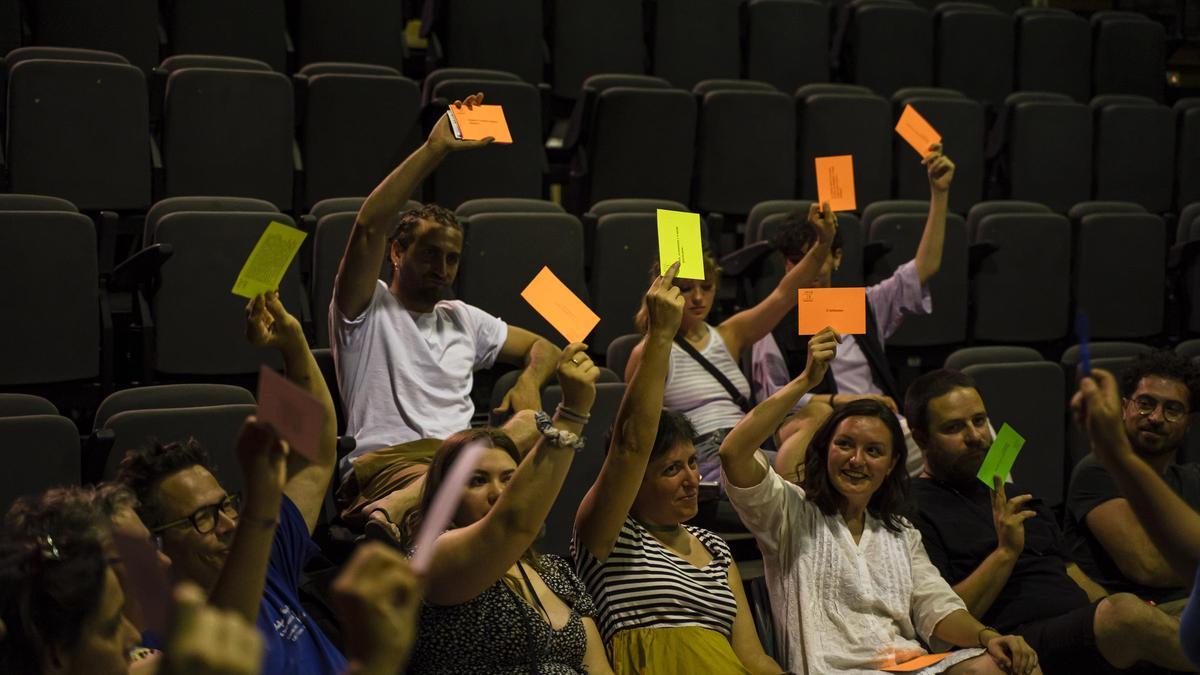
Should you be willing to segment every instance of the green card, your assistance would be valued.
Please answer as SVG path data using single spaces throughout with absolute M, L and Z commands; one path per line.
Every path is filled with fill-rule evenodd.
M 276 290 L 307 234 L 303 231 L 273 220 L 268 226 L 250 254 L 239 275 L 232 290 L 234 294 L 251 299 L 263 293 Z
M 998 432 L 977 474 L 978 478 L 990 488 L 994 488 L 993 478 L 997 475 L 1004 479 L 1008 476 L 1019 452 L 1026 440 L 1005 422 Z
M 657 213 L 658 238 L 660 257 L 660 269 L 664 272 L 677 261 L 681 262 L 677 278 L 705 280 L 700 214 L 659 209 Z

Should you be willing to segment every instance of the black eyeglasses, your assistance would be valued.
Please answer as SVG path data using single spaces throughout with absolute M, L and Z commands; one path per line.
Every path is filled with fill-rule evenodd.
M 188 516 L 158 526 L 150 530 L 151 534 L 156 534 L 162 531 L 190 523 L 199 534 L 206 534 L 214 530 L 218 522 L 219 514 L 224 514 L 231 519 L 236 519 L 240 506 L 241 496 L 238 492 L 226 496 L 221 502 L 201 507 Z
M 1161 401 L 1148 395 L 1142 395 L 1130 400 L 1134 405 L 1140 415 L 1144 417 L 1153 414 L 1161 404 L 1164 419 L 1169 422 L 1175 422 L 1180 420 L 1188 414 L 1188 410 L 1184 404 L 1174 401 Z

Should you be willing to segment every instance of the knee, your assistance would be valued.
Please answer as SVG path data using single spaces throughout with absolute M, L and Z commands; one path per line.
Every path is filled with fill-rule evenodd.
M 1117 593 L 1102 600 L 1097 606 L 1094 625 L 1097 638 L 1108 637 L 1136 638 L 1136 634 L 1145 626 L 1154 610 L 1139 598 L 1129 593 Z

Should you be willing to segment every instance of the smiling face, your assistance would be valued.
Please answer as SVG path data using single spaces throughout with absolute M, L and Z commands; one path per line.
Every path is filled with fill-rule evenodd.
M 677 525 L 694 517 L 697 513 L 700 477 L 696 450 L 691 441 L 677 444 L 653 458 L 649 462 L 640 487 L 631 509 L 632 513 L 641 520 L 654 525 L 667 526 Z
M 162 531 L 163 551 L 170 559 L 177 579 L 194 581 L 204 589 L 211 589 L 216 582 L 232 544 L 238 519 L 218 510 L 213 530 L 202 534 L 189 522 Z M 164 517 L 163 523 L 190 516 L 203 507 L 221 503 L 228 495 L 209 471 L 198 465 L 194 465 L 173 474 L 162 480 L 157 489 L 156 498 Z
M 116 575 L 111 568 L 105 571 L 102 591 L 97 606 L 82 624 L 79 642 L 69 651 L 53 649 L 43 672 L 67 675 L 124 675 L 129 671 L 126 655 L 137 643 L 139 637 L 136 630 L 123 613 L 125 598 Z
M 830 444 L 826 463 L 829 480 L 836 491 L 849 503 L 865 506 L 897 464 L 897 459 L 892 447 L 892 433 L 882 419 L 875 417 L 856 416 L 842 419 L 835 429 Z
M 454 525 L 460 527 L 466 526 L 481 520 L 489 512 L 508 485 L 518 465 L 505 449 L 492 447 L 485 451 L 469 481 L 453 520 Z
M 1133 395 L 1123 401 L 1123 416 L 1126 432 L 1135 450 L 1140 454 L 1148 456 L 1174 454 L 1182 444 L 1190 419 L 1189 390 L 1183 382 L 1154 375 L 1141 378 Z M 1145 415 L 1141 413 L 1139 406 L 1153 409 Z M 1168 416 L 1177 418 L 1168 421 Z
M 142 608 L 132 590 L 136 581 L 130 578 L 125 563 L 120 560 L 119 552 L 110 539 L 106 544 L 106 556 L 112 561 L 112 568 L 116 575 L 125 594 L 125 614 L 135 627 L 144 631 L 147 627 Z M 112 531 L 116 534 L 134 539 L 153 543 L 152 535 L 132 508 L 123 508 L 114 513 L 110 520 Z M 156 551 L 158 564 L 167 572 L 170 568 L 171 562 L 169 557 L 161 551 Z
M 971 485 L 993 440 L 989 426 L 986 408 L 977 390 L 969 387 L 959 387 L 929 401 L 927 409 L 928 429 L 912 429 L 914 439 L 924 452 L 928 472 L 937 479 L 956 485 Z

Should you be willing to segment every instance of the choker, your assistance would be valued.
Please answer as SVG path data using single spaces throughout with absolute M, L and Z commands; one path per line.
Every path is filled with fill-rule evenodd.
M 652 533 L 674 533 L 679 531 L 683 527 L 679 524 L 671 526 L 654 526 L 638 519 L 637 522 L 648 531 Z

